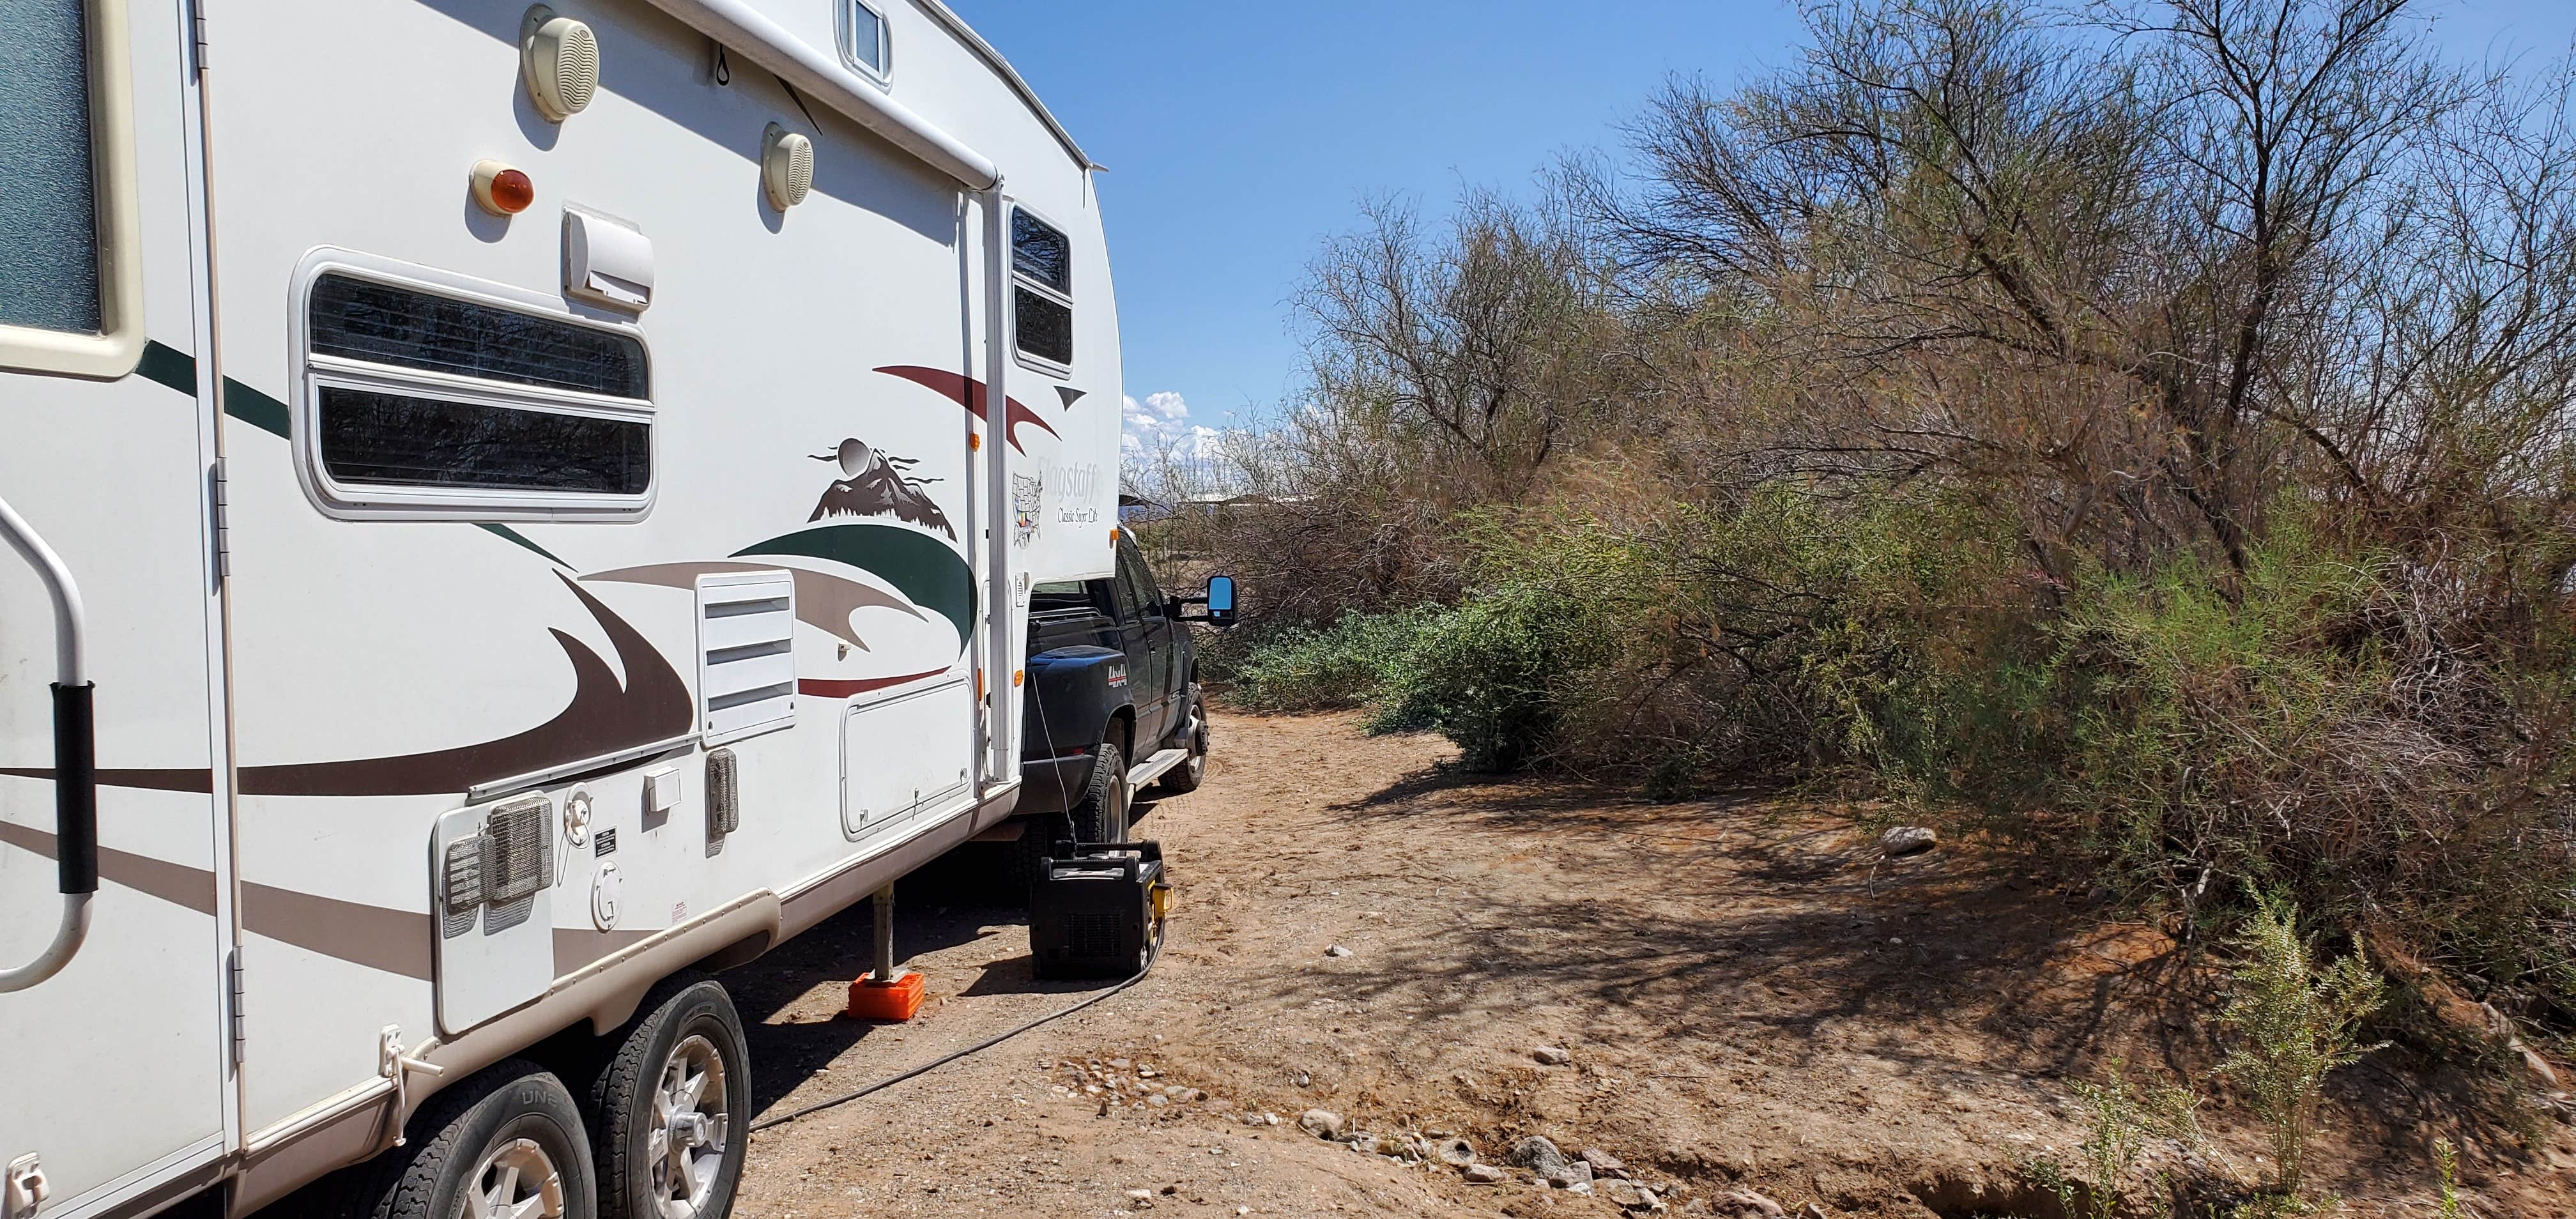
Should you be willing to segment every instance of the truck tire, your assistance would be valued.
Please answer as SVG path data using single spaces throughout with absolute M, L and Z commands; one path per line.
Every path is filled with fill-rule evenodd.
M 1116 741 L 1104 741 L 1099 748 L 1083 798 L 1069 811 L 1076 840 L 1087 842 L 1124 842 L 1128 840 L 1132 817 L 1132 793 L 1127 780 L 1127 760 Z
M 440 1092 L 409 1122 L 407 1144 L 354 1171 L 345 1213 L 363 1219 L 460 1219 L 468 1215 L 534 1219 L 599 1219 L 591 1150 L 579 1109 L 561 1081 L 533 1063 L 510 1059 Z
M 1168 771 L 1158 780 L 1155 790 L 1156 797 L 1184 795 L 1197 790 L 1204 781 L 1210 746 L 1210 735 L 1203 701 L 1194 697 L 1190 705 L 1179 744 L 1189 752 L 1185 760 Z
M 1024 904 L 1039 878 L 1042 861 L 1049 856 L 1055 841 L 1074 837 L 1072 821 L 1061 812 L 1026 816 L 1021 837 L 1000 845 L 1003 849 L 1002 879 L 1012 902 Z
M 601 1219 L 725 1219 L 736 1194 L 744 1159 L 750 1112 L 748 1053 L 738 1014 L 723 986 L 712 979 L 684 981 L 625 1029 L 589 1088 Z

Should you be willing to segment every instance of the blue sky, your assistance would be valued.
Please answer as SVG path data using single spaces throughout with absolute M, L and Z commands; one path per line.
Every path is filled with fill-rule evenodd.
M 1801 31 L 1793 5 L 1782 0 L 1611 0 L 1584 5 L 1510 0 L 1317 0 L 1295 5 L 1252 5 L 1213 0 L 950 0 L 952 6 L 1010 59 L 1098 163 L 1120 311 L 1131 431 L 1147 435 L 1254 421 L 1294 391 L 1300 360 L 1288 301 L 1320 239 L 1351 228 L 1359 200 L 1381 192 L 1413 197 L 1428 213 L 1442 210 L 1466 183 L 1519 189 L 1562 150 L 1617 147 L 1620 127 L 1670 74 L 1699 74 L 1721 84 L 1794 60 Z M 2435 32 L 2454 54 L 2475 60 L 2499 53 L 2554 58 L 2576 38 L 2576 3 L 2569 0 L 2434 0 Z

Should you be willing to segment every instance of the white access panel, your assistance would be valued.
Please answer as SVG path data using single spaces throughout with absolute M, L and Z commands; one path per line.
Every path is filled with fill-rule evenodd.
M 539 796 L 514 798 L 492 806 L 463 809 L 443 815 L 436 824 L 429 859 L 436 957 L 437 1018 L 442 1033 L 452 1036 L 541 996 L 555 978 L 552 905 L 558 872 L 555 860 L 559 820 L 554 801 Z M 539 815 L 542 854 L 533 891 L 523 894 L 499 893 L 494 900 L 452 905 L 448 899 L 450 846 L 483 836 L 494 812 L 533 802 L 544 803 Z M 496 855 L 485 856 L 496 861 L 482 881 L 487 893 L 503 887 Z
M 959 679 L 850 708 L 842 722 L 842 808 L 845 833 L 854 840 L 881 833 L 905 822 L 917 810 L 944 804 L 966 793 L 974 743 L 974 701 L 969 681 Z

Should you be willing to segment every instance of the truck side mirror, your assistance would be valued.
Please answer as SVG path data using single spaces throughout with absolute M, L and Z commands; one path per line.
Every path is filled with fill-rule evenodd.
M 1233 625 L 1236 608 L 1235 583 L 1231 576 L 1219 575 L 1210 578 L 1203 594 L 1193 597 L 1176 597 L 1172 599 L 1176 614 L 1179 606 L 1186 605 L 1205 606 L 1205 612 L 1201 614 L 1181 616 L 1179 620 L 1204 623 L 1216 628 L 1224 628 Z
M 1205 598 L 1210 625 L 1220 627 L 1230 626 L 1235 616 L 1235 582 L 1231 576 L 1217 575 L 1210 578 L 1207 585 Z

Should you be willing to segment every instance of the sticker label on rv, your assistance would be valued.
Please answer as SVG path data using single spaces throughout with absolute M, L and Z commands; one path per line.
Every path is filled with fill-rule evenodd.
M 1043 513 L 1043 493 L 1044 485 L 1042 477 L 1012 474 L 1012 504 L 1014 519 L 1014 545 L 1026 548 L 1039 535 Z

